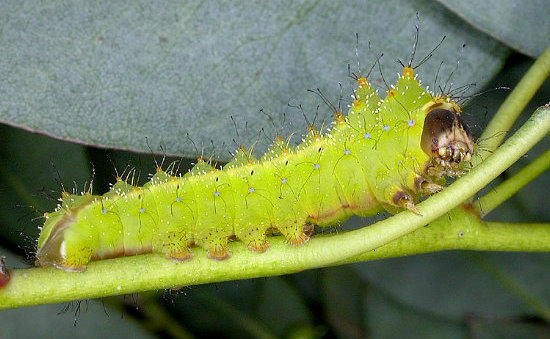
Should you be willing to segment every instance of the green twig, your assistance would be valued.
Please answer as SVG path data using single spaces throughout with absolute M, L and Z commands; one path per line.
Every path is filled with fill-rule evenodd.
M 286 245 L 282 239 L 275 237 L 271 239 L 271 249 L 265 253 L 259 254 L 250 251 L 240 241 L 230 245 L 234 256 L 222 262 L 208 259 L 203 250 L 197 249 L 193 260 L 177 263 L 154 254 L 103 260 L 90 264 L 84 273 L 69 273 L 53 268 L 37 268 L 12 270 L 11 281 L 0 292 L 0 309 L 97 297 L 212 282 L 287 274 L 308 269 L 332 265 L 382 246 L 433 221 L 470 197 L 510 166 L 550 131 L 550 107 L 542 107 L 509 139 L 480 165 L 439 193 L 417 205 L 423 216 L 406 211 L 362 229 L 335 235 L 314 237 L 305 245 L 294 247 Z M 543 240 L 542 250 L 549 251 L 550 228 L 545 227 L 537 237 Z M 472 248 L 493 242 L 493 233 L 483 239 L 469 237 Z M 401 256 L 409 252 L 413 253 L 421 242 L 413 242 L 406 248 L 398 248 Z M 514 241 L 523 236 L 520 232 L 529 230 L 519 228 L 514 230 Z M 456 245 L 447 249 L 460 248 L 459 242 L 466 243 L 458 236 Z M 527 242 L 524 251 L 531 250 Z
M 491 211 L 509 198 L 523 187 L 550 167 L 550 148 L 541 155 L 514 175 L 493 189 L 488 193 L 479 199 L 475 204 L 477 209 L 481 212 L 483 216 L 488 214 Z
M 503 251 L 514 252 L 522 251 L 537 252 L 550 252 L 550 223 L 519 223 L 485 222 L 480 219 L 473 209 L 467 209 L 468 205 L 452 211 L 426 226 L 376 249 L 345 260 L 336 264 L 361 262 L 426 253 L 449 250 Z
M 510 129 L 518 117 L 543 83 L 550 75 L 550 44 L 531 67 L 521 80 L 502 104 L 482 134 L 479 140 L 485 140 L 483 143 L 483 148 L 473 160 L 474 166 L 479 162 L 486 157 L 500 145 L 506 134 Z

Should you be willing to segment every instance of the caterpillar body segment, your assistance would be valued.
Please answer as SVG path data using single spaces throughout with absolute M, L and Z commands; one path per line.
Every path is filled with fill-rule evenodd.
M 192 246 L 204 247 L 210 258 L 221 260 L 229 257 L 228 240 L 233 238 L 245 242 L 251 251 L 262 252 L 269 248 L 268 235 L 275 231 L 283 235 L 290 245 L 300 245 L 308 240 L 314 225 L 327 226 L 340 224 L 352 215 L 371 216 L 384 209 L 394 213 L 407 209 L 418 214 L 415 204 L 419 196 L 433 194 L 442 188 L 445 176 L 462 175 L 462 164 L 470 160 L 473 149 L 471 134 L 460 117 L 460 107 L 445 97 L 434 97 L 422 88 L 409 67 L 405 67 L 397 82 L 382 101 L 365 78 L 358 78 L 354 99 L 346 116 L 337 111 L 330 133 L 322 134 L 310 127 L 300 146 L 292 147 L 279 136 L 259 161 L 240 146 L 232 161 L 219 170 L 200 158 L 192 170 L 182 176 L 175 176 L 158 168 L 151 181 L 141 187 L 135 187 L 120 179 L 103 196 L 65 194 L 57 210 L 48 214 L 39 239 L 36 264 L 40 266 L 53 266 L 67 270 L 84 270 L 89 261 L 152 252 L 177 260 L 192 258 Z

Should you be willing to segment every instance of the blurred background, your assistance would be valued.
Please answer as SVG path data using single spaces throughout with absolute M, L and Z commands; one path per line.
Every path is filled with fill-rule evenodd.
M 368 75 L 371 82 L 382 94 L 402 70 L 396 60 L 409 61 L 417 24 L 420 29 L 414 66 L 446 36 L 442 45 L 416 71 L 423 83 L 439 93 L 456 93 L 464 105 L 465 118 L 478 137 L 509 91 L 495 89 L 502 86 L 513 87 L 550 42 L 550 21 L 546 20 L 546 1 L 432 1 L 393 1 L 313 2 L 218 4 L 187 1 L 54 2 L 6 1 L 0 3 L 0 162 L 0 255 L 6 256 L 7 268 L 30 267 L 43 212 L 53 210 L 62 189 L 82 191 L 93 178 L 94 194 L 106 193 L 118 170 L 134 167 L 142 185 L 154 168 L 154 160 L 178 161 L 184 173 L 201 151 L 223 164 L 239 142 L 248 147 L 256 142 L 255 152 L 260 156 L 277 132 L 285 136 L 295 133 L 297 142 L 307 123 L 300 110 L 292 106 L 302 105 L 305 115 L 319 127 L 330 122 L 332 111 L 315 95 L 306 90 L 319 88 L 332 103 L 347 105 L 355 83 L 349 73 Z M 226 337 L 357 338 L 371 337 L 550 338 L 550 255 L 546 253 L 490 253 L 454 251 L 391 259 L 309 271 L 286 276 L 214 284 L 66 304 L 41 306 L 0 311 L 0 338 L 31 337 L 203 337 L 214 335 Z M 550 176 L 545 172 L 485 219 L 514 222 L 548 222 L 550 215 L 547 194 Z M 517 122 L 515 129 L 539 106 L 550 100 L 550 85 L 547 81 Z M 503 181 L 548 148 L 548 137 L 497 180 Z M 344 228 L 359 227 L 388 216 L 383 214 L 372 218 L 354 218 Z M 235 117 L 237 132 L 233 127 L 230 116 Z M 381 53 L 380 68 L 375 62 Z

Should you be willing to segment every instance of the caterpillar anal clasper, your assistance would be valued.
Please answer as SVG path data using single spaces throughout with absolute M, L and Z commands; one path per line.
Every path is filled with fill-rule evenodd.
M 251 250 L 262 253 L 269 248 L 268 234 L 274 230 L 283 235 L 289 245 L 301 245 L 309 239 L 314 225 L 327 226 L 341 223 L 353 214 L 370 217 L 384 209 L 393 213 L 406 209 L 419 214 L 414 202 L 419 198 L 439 191 L 444 183 L 444 176 L 462 175 L 462 164 L 470 160 L 474 145 L 469 130 L 460 117 L 460 107 L 445 96 L 435 97 L 421 87 L 410 67 L 405 67 L 402 75 L 383 101 L 365 78 L 358 78 L 354 99 L 346 116 L 336 111 L 332 129 L 324 135 L 310 127 L 301 144 L 292 147 L 279 136 L 259 161 L 240 146 L 232 160 L 222 168 L 215 168 L 200 158 L 193 169 L 182 176 L 158 168 L 151 181 L 141 187 L 135 187 L 119 178 L 110 191 L 100 196 L 84 193 L 79 195 L 64 193 L 57 211 L 47 214 L 38 243 L 36 265 L 53 266 L 70 271 L 83 270 L 91 260 L 153 252 L 178 261 L 192 258 L 191 246 L 200 246 L 206 250 L 210 258 L 221 260 L 229 256 L 228 239 L 235 238 L 246 243 Z

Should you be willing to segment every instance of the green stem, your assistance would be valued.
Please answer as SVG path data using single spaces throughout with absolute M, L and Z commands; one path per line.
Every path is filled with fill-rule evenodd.
M 362 229 L 335 235 L 313 237 L 307 244 L 292 248 L 277 236 L 270 239 L 271 249 L 262 254 L 251 252 L 240 242 L 233 243 L 231 249 L 234 255 L 223 262 L 207 259 L 204 251 L 197 249 L 192 260 L 177 263 L 155 254 L 126 257 L 98 261 L 89 265 L 86 271 L 79 273 L 69 273 L 53 268 L 36 268 L 11 270 L 11 280 L 0 292 L 0 309 L 97 297 L 212 282 L 287 274 L 308 269 L 332 265 L 382 246 L 433 221 L 467 199 L 501 173 L 524 154 L 550 131 L 550 107 L 543 107 L 538 109 L 524 125 L 485 161 L 439 193 L 417 205 L 423 216 L 406 211 Z M 544 227 L 537 236 L 543 243 L 532 243 L 536 250 L 550 251 L 550 228 Z M 508 235 L 502 239 L 515 241 L 531 229 L 519 228 L 508 231 Z M 467 237 L 472 248 L 492 243 L 492 232 L 482 241 L 475 237 Z M 465 244 L 464 237 L 457 236 L 456 242 L 449 249 L 460 248 L 460 243 Z M 406 249 L 400 247 L 401 255 L 407 254 Z M 528 241 L 524 250 L 530 250 Z M 409 252 L 413 253 L 415 248 L 409 248 Z M 418 246 L 417 242 L 409 246 Z
M 479 199 L 475 204 L 477 209 L 481 212 L 483 216 L 486 215 L 509 198 L 523 187 L 550 167 L 550 148 L 541 155 L 514 175 L 493 189 L 488 193 Z
M 479 151 L 479 156 L 473 159 L 474 166 L 483 159 L 500 145 L 506 134 L 505 132 L 509 131 L 513 124 L 531 99 L 535 94 L 542 84 L 550 75 L 550 44 L 531 67 L 521 80 L 502 104 L 484 131 L 480 138 L 483 142 L 483 149 Z
M 535 310 L 539 316 L 549 322 L 550 322 L 550 309 L 535 297 L 527 292 L 513 280 L 500 271 L 485 258 L 472 254 L 468 257 L 472 259 L 492 277 L 496 281 L 497 281 L 514 294 L 520 299 Z
M 483 222 L 473 211 L 459 208 L 452 211 L 426 226 L 376 249 L 345 260 L 335 264 L 351 263 L 375 260 L 449 250 L 503 251 L 512 252 L 520 251 L 541 252 L 550 252 L 550 223 L 517 223 Z
M 137 301 L 143 317 L 138 319 L 135 317 L 129 316 L 136 324 L 141 326 L 150 333 L 165 333 L 169 335 L 169 337 L 180 339 L 193 339 L 194 337 L 192 333 L 182 326 L 183 325 L 171 316 L 171 315 L 163 305 L 157 301 L 156 295 L 154 296 L 150 293 L 142 293 Z M 104 302 L 114 309 L 124 313 L 124 304 L 121 297 L 111 297 L 102 299 Z
M 210 304 L 217 309 L 222 317 L 231 319 L 234 322 L 238 324 L 247 331 L 250 336 L 256 338 L 272 339 L 277 338 L 277 336 L 261 324 L 246 314 L 238 310 L 234 306 L 220 298 L 215 298 L 206 292 L 197 289 L 194 294 L 204 301 Z

